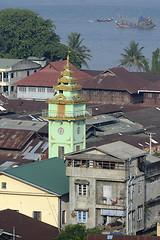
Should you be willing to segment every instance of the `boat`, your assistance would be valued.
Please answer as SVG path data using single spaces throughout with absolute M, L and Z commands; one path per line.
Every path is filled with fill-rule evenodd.
M 146 18 L 142 17 L 139 17 L 139 18 L 135 20 L 131 20 L 121 17 L 119 21 L 116 21 L 116 25 L 119 27 L 124 28 L 132 28 L 147 29 L 154 28 L 156 26 L 153 22 L 151 18 L 151 17 Z
M 97 21 L 100 22 L 109 22 L 113 20 L 113 18 L 103 19 L 97 18 Z

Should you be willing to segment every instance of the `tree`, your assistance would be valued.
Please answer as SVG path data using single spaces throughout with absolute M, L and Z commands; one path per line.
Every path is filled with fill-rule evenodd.
M 45 20 L 36 13 L 30 10 L 26 9 L 17 9 L 7 8 L 9 9 L 4 9 L 0 11 L 0 58 L 26 58 L 30 56 L 43 56 L 52 61 L 57 61 L 66 59 L 68 51 L 68 47 L 60 43 L 60 38 L 55 32 L 55 26 L 49 18 Z M 77 67 L 81 68 L 81 63 L 79 59 L 74 51 L 71 52 L 71 57 L 70 61 Z
M 158 47 L 152 54 L 152 63 L 151 72 L 160 72 L 160 50 Z
M 78 224 L 73 225 L 71 224 L 67 225 L 64 230 L 61 231 L 57 237 L 56 240 L 86 240 L 87 238 L 87 234 L 101 234 L 102 232 L 101 230 L 97 228 L 87 229 L 86 230 L 86 226 L 83 224 L 78 223 Z
M 124 49 L 125 53 L 122 53 L 121 56 L 123 56 L 123 59 L 120 60 L 120 66 L 125 66 L 130 69 L 131 68 L 133 67 L 135 73 L 136 70 L 145 70 L 149 68 L 148 63 L 148 59 L 146 59 L 142 53 L 142 49 L 145 47 L 138 48 L 138 46 L 139 44 L 134 41 L 132 41 L 131 43 L 130 41 L 129 47 L 125 47 Z
M 87 67 L 88 69 L 88 65 L 86 61 L 85 60 L 85 59 L 90 60 L 91 60 L 92 56 L 88 53 L 90 53 L 90 50 L 84 45 L 82 45 L 82 43 L 84 40 L 84 38 L 81 39 L 81 34 L 76 32 L 72 32 L 70 33 L 72 34 L 68 35 L 68 39 L 67 44 L 68 42 L 68 47 L 76 52 L 77 55 L 80 60 L 81 64 Z

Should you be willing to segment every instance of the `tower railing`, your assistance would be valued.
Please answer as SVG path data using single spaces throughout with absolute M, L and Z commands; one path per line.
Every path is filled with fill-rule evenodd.
M 42 110 L 42 118 L 71 118 L 86 117 L 91 117 L 92 115 L 92 109 L 90 108 L 85 109 L 87 110 L 77 111 L 58 111 L 46 110 Z

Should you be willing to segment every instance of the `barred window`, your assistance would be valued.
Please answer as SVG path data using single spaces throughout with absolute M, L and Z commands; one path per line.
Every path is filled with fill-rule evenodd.
M 137 220 L 139 221 L 142 220 L 142 209 L 143 207 L 142 206 L 138 206 Z
M 38 92 L 45 92 L 45 88 L 42 87 L 38 87 Z
M 85 184 L 79 184 L 79 195 L 87 195 L 87 185 Z
M 26 92 L 26 87 L 19 87 L 19 91 L 24 92 Z
M 47 92 L 49 93 L 53 93 L 54 92 L 53 88 L 47 88 Z
M 36 87 L 30 87 L 28 88 L 29 92 L 36 92 Z

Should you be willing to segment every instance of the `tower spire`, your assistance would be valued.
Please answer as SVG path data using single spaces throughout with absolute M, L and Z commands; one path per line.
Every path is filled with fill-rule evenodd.
M 59 157 L 63 158 L 65 154 L 71 152 L 80 150 L 86 148 L 86 119 L 92 117 L 88 108 L 86 112 L 86 103 L 89 101 L 86 99 L 84 99 L 80 92 L 82 90 L 82 86 L 77 84 L 78 79 L 74 75 L 74 71 L 72 71 L 72 67 L 69 63 L 69 55 L 70 51 L 68 51 L 67 59 L 67 63 L 64 67 L 64 69 L 61 73 L 61 77 L 58 80 L 58 85 L 52 87 L 56 92 L 51 99 L 46 99 L 46 103 L 48 103 L 48 110 L 42 116 L 44 118 L 49 120 L 49 157 Z
M 69 57 L 70 51 L 68 51 L 67 60 L 67 65 L 69 65 Z

